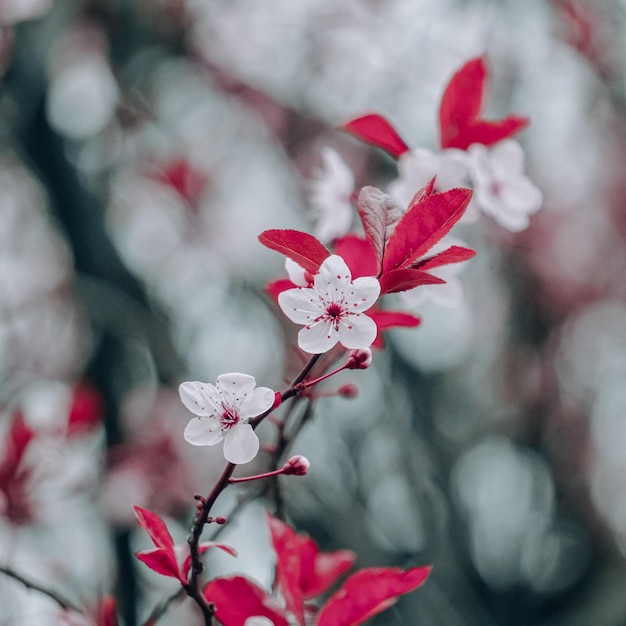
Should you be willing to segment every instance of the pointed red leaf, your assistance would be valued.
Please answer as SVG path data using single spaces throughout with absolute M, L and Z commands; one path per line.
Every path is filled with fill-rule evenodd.
M 421 285 L 436 284 L 444 284 L 445 280 L 421 270 L 412 268 L 401 268 L 384 273 L 379 279 L 381 287 L 381 294 L 402 292 Z
M 301 589 L 304 599 L 312 599 L 323 593 L 334 584 L 338 578 L 352 567 L 356 558 L 354 553 L 349 550 L 340 550 L 328 553 L 321 553 L 316 543 L 309 537 L 305 535 L 299 535 L 301 570 Z
M 272 543 L 277 556 L 276 571 L 276 583 L 283 595 L 287 609 L 292 612 L 300 625 L 304 626 L 304 608 L 301 584 L 300 542 L 294 529 L 277 518 L 267 514 L 267 520 L 271 535 Z
M 454 245 L 435 255 L 421 260 L 411 266 L 417 269 L 428 270 L 445 265 L 459 263 L 473 258 L 476 254 L 474 250 L 460 246 Z
M 259 235 L 259 240 L 262 244 L 271 249 L 279 252 L 290 258 L 311 273 L 317 273 L 321 264 L 331 253 L 320 241 L 310 234 L 299 231 L 286 229 L 274 229 L 265 231 Z
M 436 180 L 436 177 L 433 177 L 430 181 L 415 193 L 409 204 L 408 209 L 425 198 L 433 194 Z
M 441 239 L 445 236 L 460 218 L 470 201 L 472 192 L 468 189 L 456 188 L 428 196 L 411 206 L 397 225 L 388 243 L 383 264 L 383 273 L 395 269 L 408 267 L 424 255 Z
M 392 197 L 373 187 L 364 187 L 359 194 L 357 204 L 357 209 L 363 225 L 367 239 L 370 243 L 376 256 L 378 268 L 374 275 L 378 275 L 383 259 L 387 243 L 392 234 L 394 229 L 403 216 L 403 212 Z
M 469 61 L 453 75 L 443 94 L 439 114 L 441 148 L 457 148 L 465 151 L 472 143 L 480 143 L 486 146 L 491 146 L 518 133 L 529 124 L 527 117 L 513 116 L 491 121 L 480 118 L 487 91 L 487 70 L 484 58 L 480 57 Z
M 166 548 L 155 548 L 137 552 L 135 556 L 152 570 L 162 575 L 175 578 L 179 580 L 184 584 L 186 580 L 182 579 L 176 559 L 173 551 Z
M 465 150 L 473 143 L 479 143 L 489 147 L 499 142 L 516 134 L 525 128 L 530 122 L 529 118 L 518 116 L 510 116 L 496 121 L 489 121 L 483 120 L 471 123 L 460 131 L 454 143 L 453 147 Z
M 348 122 L 341 126 L 342 130 L 351 134 L 360 140 L 380 148 L 388 152 L 393 158 L 397 159 L 403 154 L 409 150 L 407 145 L 388 121 L 380 115 L 376 114 L 367 114 Z
M 480 57 L 471 60 L 464 64 L 451 78 L 442 97 L 439 114 L 440 135 L 442 148 L 457 147 L 454 142 L 460 130 L 481 113 L 486 82 L 487 73 L 484 59 Z
M 102 600 L 99 606 L 97 616 L 97 626 L 118 626 L 117 612 L 115 599 L 111 596 L 105 596 Z
M 252 581 L 242 576 L 234 576 L 232 577 L 218 578 L 211 581 L 204 587 L 203 592 L 206 599 L 215 605 L 216 610 L 215 614 L 218 621 L 225 626 L 244 626 L 247 619 L 253 616 L 265 616 L 276 626 L 290 626 L 281 609 L 269 594 Z
M 334 252 L 343 258 L 350 270 L 353 279 L 365 276 L 377 276 L 379 269 L 375 254 L 369 241 L 355 235 L 349 235 L 337 240 L 334 245 Z
M 276 303 L 278 299 L 278 295 L 284 291 L 298 287 L 291 280 L 287 279 L 279 279 L 266 284 L 265 290 Z
M 158 515 L 137 505 L 132 505 L 138 522 L 146 531 L 152 540 L 155 546 L 159 548 L 167 548 L 173 551 L 174 542 L 165 524 Z
M 372 311 L 371 309 L 367 312 L 375 321 L 379 332 L 394 327 L 417 327 L 421 322 L 421 318 L 410 313 L 381 310 Z
M 324 605 L 318 617 L 317 626 L 356 626 L 391 606 L 397 601 L 398 596 L 409 592 L 421 586 L 431 571 L 431 567 L 416 567 L 405 571 L 398 568 L 372 568 L 361 570 L 350 577 L 334 595 Z

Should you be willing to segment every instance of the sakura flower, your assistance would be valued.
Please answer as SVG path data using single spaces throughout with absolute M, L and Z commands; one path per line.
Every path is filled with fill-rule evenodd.
M 323 167 L 318 171 L 315 179 L 310 182 L 310 200 L 313 212 L 317 220 L 316 231 L 317 237 L 323 241 L 329 241 L 345 235 L 350 230 L 353 214 L 351 199 L 354 189 L 354 175 L 338 153 L 330 147 L 324 147 L 322 153 Z
M 279 305 L 287 317 L 295 323 L 305 325 L 298 333 L 298 344 L 301 349 L 312 354 L 325 353 L 338 343 L 349 349 L 368 348 L 376 338 L 377 328 L 375 322 L 368 316 L 363 313 L 374 304 L 380 293 L 380 285 L 377 279 L 371 276 L 356 278 L 353 282 L 350 269 L 339 255 L 331 255 L 324 260 L 314 278 L 313 287 L 290 289 L 279 294 L 278 299 Z
M 435 191 L 444 191 L 464 185 L 468 175 L 465 151 L 452 148 L 436 153 L 424 148 L 418 148 L 400 155 L 398 162 L 398 178 L 391 182 L 388 189 L 389 193 L 400 206 L 408 206 L 417 191 L 422 188 L 435 177 Z
M 256 387 L 256 380 L 251 376 L 239 373 L 229 373 L 218 376 L 215 386 L 209 383 L 195 382 L 185 382 L 180 385 L 179 391 L 182 402 L 191 412 L 198 416 L 190 421 L 184 432 L 185 440 L 195 446 L 212 445 L 224 441 L 223 453 L 227 461 L 237 464 L 247 463 L 255 457 L 259 448 L 259 440 L 248 420 L 265 412 L 273 406 L 276 394 L 270 389 L 265 387 Z
M 470 172 L 474 187 L 474 199 L 485 213 L 491 216 L 502 226 L 513 232 L 524 230 L 528 226 L 529 216 L 539 210 L 542 200 L 541 192 L 524 173 L 524 154 L 521 146 L 515 140 L 505 140 L 489 150 L 482 144 L 473 144 L 468 148 Z

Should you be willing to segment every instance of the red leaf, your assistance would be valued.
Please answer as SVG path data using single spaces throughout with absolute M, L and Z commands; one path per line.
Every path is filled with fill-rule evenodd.
M 279 252 L 290 258 L 311 273 L 317 273 L 321 264 L 331 253 L 320 241 L 310 234 L 294 230 L 284 229 L 274 229 L 265 231 L 259 235 L 259 241 L 264 245 L 269 248 Z
M 179 579 L 183 584 L 187 582 L 182 577 L 173 551 L 166 548 L 154 548 L 137 552 L 135 556 L 152 570 L 162 575 Z
M 369 241 L 355 235 L 348 235 L 335 242 L 334 247 L 335 253 L 342 257 L 351 271 L 352 279 L 365 276 L 377 276 L 379 269 L 375 254 Z
M 345 123 L 341 128 L 358 139 L 387 151 L 393 158 L 398 159 L 401 155 L 409 150 L 408 146 L 402 139 L 390 123 L 383 116 L 376 114 L 368 114 Z
M 298 287 L 291 280 L 287 279 L 279 279 L 266 284 L 265 290 L 272 298 L 276 303 L 278 299 L 278 295 L 284 291 Z
M 433 177 L 429 182 L 416 192 L 414 196 L 411 200 L 409 204 L 409 208 L 416 204 L 425 198 L 433 194 L 436 180 L 436 177 Z
M 445 265 L 459 263 L 473 258 L 476 254 L 474 250 L 460 246 L 454 245 L 433 256 L 421 260 L 412 266 L 417 269 L 428 270 Z
M 317 626 L 356 626 L 389 607 L 397 601 L 398 596 L 410 592 L 423 584 L 430 572 L 431 567 L 417 567 L 404 571 L 398 568 L 373 568 L 361 570 L 350 577 L 344 584 L 324 605 L 318 617 Z
M 105 596 L 102 600 L 98 609 L 97 618 L 97 626 L 118 626 L 118 622 L 115 599 L 111 596 Z
M 487 70 L 484 58 L 480 57 L 469 61 L 454 74 L 447 86 L 442 97 L 439 114 L 441 148 L 457 148 L 465 151 L 472 143 L 479 143 L 489 146 L 514 135 L 528 125 L 528 118 L 516 116 L 509 116 L 501 120 L 488 121 L 480 118 L 487 90 Z
M 443 94 L 440 106 L 439 115 L 440 135 L 442 148 L 459 147 L 454 142 L 460 130 L 481 113 L 487 73 L 484 59 L 480 57 L 471 60 L 464 64 L 451 78 Z
M 421 285 L 434 284 L 444 284 L 445 280 L 418 269 L 408 268 L 401 268 L 384 273 L 380 278 L 381 294 L 402 292 Z
M 347 550 L 340 550 L 328 553 L 320 553 L 317 545 L 310 537 L 299 535 L 298 539 L 300 544 L 299 548 L 301 565 L 301 589 L 304 600 L 312 599 L 325 592 L 338 578 L 352 567 L 356 558 L 354 552 Z
M 71 406 L 67 422 L 67 430 L 68 436 L 79 435 L 86 433 L 95 426 L 101 423 L 104 413 L 104 406 L 102 398 L 94 385 L 86 381 L 80 383 L 74 388 Z
M 459 219 L 468 205 L 472 192 L 468 189 L 457 188 L 427 196 L 411 206 L 397 225 L 388 243 L 383 264 L 383 272 L 408 267 L 426 253 L 441 239 L 445 236 Z
M 268 593 L 250 580 L 242 576 L 218 578 L 211 581 L 205 586 L 203 592 L 206 599 L 215 605 L 216 609 L 215 616 L 223 626 L 244 626 L 247 618 L 254 616 L 265 616 L 276 626 L 290 626 L 288 621 L 280 608 Z
M 173 551 L 174 542 L 165 524 L 158 515 L 137 505 L 132 505 L 138 522 L 146 531 L 157 548 L 165 548 Z
M 369 309 L 368 314 L 375 320 L 379 332 L 394 327 L 417 327 L 421 322 L 421 318 L 417 316 L 407 313 L 382 310 L 375 310 Z
M 268 514 L 267 519 L 273 546 L 277 556 L 276 571 L 276 583 L 280 588 L 284 598 L 287 609 L 295 616 L 299 624 L 304 625 L 304 609 L 301 582 L 300 542 L 294 529 L 280 520 Z
M 385 253 L 387 243 L 392 234 L 394 229 L 403 216 L 403 212 L 392 197 L 373 187 L 364 187 L 359 194 L 357 204 L 357 209 L 365 230 L 365 234 L 373 249 L 378 263 L 376 274 L 378 275 Z

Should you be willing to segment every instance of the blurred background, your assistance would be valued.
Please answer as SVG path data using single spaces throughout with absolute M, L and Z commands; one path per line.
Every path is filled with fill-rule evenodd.
M 581 0 L 272 0 L 0 0 L 0 564 L 62 593 L 89 612 L 104 594 L 115 593 L 123 625 L 143 625 L 155 606 L 176 591 L 176 583 L 148 572 L 132 555 L 149 544 L 133 520 L 132 503 L 162 514 L 177 541 L 184 540 L 193 509 L 193 493 L 206 493 L 225 463 L 217 449 L 190 447 L 181 436 L 189 417 L 177 397 L 181 380 L 213 381 L 218 374 L 235 370 L 253 374 L 260 385 L 282 389 L 293 334 L 262 290 L 267 281 L 284 273 L 281 257 L 258 244 L 257 235 L 266 228 L 315 228 L 311 191 L 320 176 L 326 146 L 341 154 L 358 188 L 369 183 L 385 190 L 398 174 L 395 161 L 337 131 L 342 122 L 370 110 L 389 117 L 410 146 L 437 149 L 437 107 L 448 79 L 469 59 L 486 53 L 491 76 L 487 116 L 528 115 L 532 125 L 520 134 L 528 174 L 543 194 L 543 205 L 523 232 L 510 233 L 487 215 L 453 232 L 479 252 L 459 276 L 465 296 L 453 306 L 428 298 L 415 309 L 424 320 L 419 328 L 392 331 L 370 369 L 328 383 L 329 391 L 346 382 L 359 386 L 358 398 L 324 397 L 293 451 L 310 457 L 309 475 L 283 483 L 288 518 L 327 549 L 350 548 L 358 554 L 358 566 L 434 564 L 433 574 L 424 586 L 372 622 L 381 625 L 468 626 L 612 626 L 626 623 L 626 26 L 626 2 Z M 241 556 L 208 559 L 210 574 L 241 570 L 268 585 L 271 560 L 261 501 L 242 507 L 222 536 Z M 74 624 L 53 601 L 0 573 L 0 625 Z M 200 624 L 194 606 L 175 602 L 158 624 Z M 242 492 L 230 489 L 214 512 L 226 515 Z

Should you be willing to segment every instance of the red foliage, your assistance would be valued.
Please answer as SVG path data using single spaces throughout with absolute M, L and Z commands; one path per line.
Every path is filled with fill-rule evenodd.
M 369 143 L 386 151 L 394 158 L 397 159 L 410 149 L 394 128 L 385 118 L 378 114 L 367 114 L 349 121 L 341 126 L 343 130 L 364 142 Z
M 487 91 L 487 70 L 484 58 L 480 57 L 469 61 L 453 75 L 445 90 L 440 104 L 439 117 L 440 142 L 442 148 L 457 148 L 465 151 L 473 142 L 491 146 L 518 133 L 528 125 L 529 119 L 525 117 L 509 116 L 500 120 L 489 121 L 481 118 L 485 98 Z

